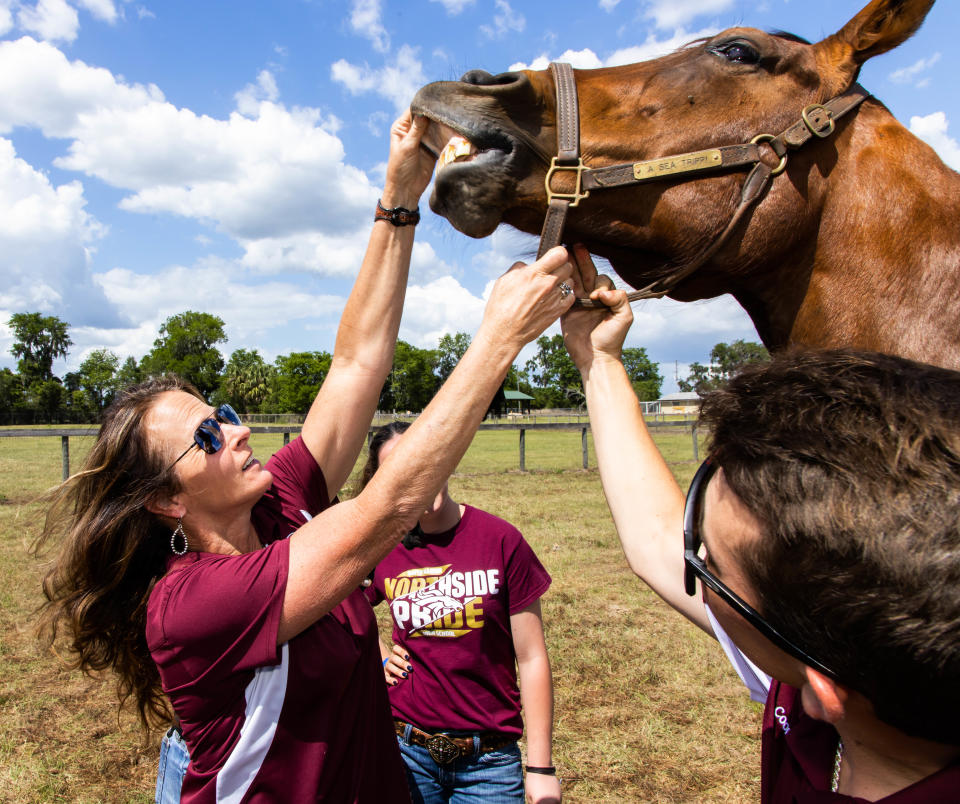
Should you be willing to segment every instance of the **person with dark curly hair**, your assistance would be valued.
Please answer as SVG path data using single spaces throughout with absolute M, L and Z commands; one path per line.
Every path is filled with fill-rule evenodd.
M 575 247 L 577 293 L 607 305 L 597 310 L 574 309 L 563 317 L 564 341 L 583 378 L 602 483 L 628 561 L 633 571 L 679 613 L 719 641 L 756 700 L 766 701 L 762 736 L 761 801 L 768 804 L 880 801 L 896 804 L 960 801 L 960 742 L 955 725 L 960 713 L 960 373 L 891 356 L 850 350 L 789 351 L 745 369 L 722 390 L 706 397 L 699 420 L 711 433 L 708 459 L 696 472 L 686 500 L 650 436 L 619 354 L 633 317 L 624 294 L 597 273 L 584 249 Z
M 262 465 L 253 457 L 248 430 L 228 405 L 213 408 L 192 388 L 173 379 L 153 381 L 123 394 L 107 413 L 84 468 L 59 488 L 48 518 L 45 539 L 60 538 L 60 551 L 43 585 L 48 600 L 42 622 L 51 639 L 62 630 L 84 671 L 114 670 L 121 699 L 132 698 L 145 728 L 178 716 L 190 759 L 179 795 L 185 804 L 262 801 L 380 802 L 409 800 L 383 679 L 375 617 L 359 586 L 362 580 L 414 524 L 425 505 L 465 452 L 493 396 L 521 348 L 538 335 L 573 302 L 559 285 L 573 273 L 565 250 L 557 247 L 531 266 L 516 265 L 495 283 L 474 343 L 383 470 L 357 498 L 333 505 L 361 450 L 392 361 L 407 280 L 418 201 L 431 176 L 435 158 L 419 145 L 428 122 L 407 113 L 393 125 L 386 179 L 367 251 L 341 319 L 331 366 L 297 438 Z

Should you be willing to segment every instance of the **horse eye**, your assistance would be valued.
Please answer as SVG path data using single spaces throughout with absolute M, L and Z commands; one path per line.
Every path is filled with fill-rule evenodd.
M 713 52 L 724 57 L 729 61 L 742 64 L 757 64 L 760 59 L 760 55 L 754 47 L 744 42 L 737 41 L 714 47 Z

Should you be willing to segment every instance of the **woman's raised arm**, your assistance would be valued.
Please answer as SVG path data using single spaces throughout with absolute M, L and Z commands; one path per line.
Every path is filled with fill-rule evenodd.
M 380 392 L 391 368 L 404 299 L 414 238 L 414 225 L 395 226 L 386 220 L 374 223 L 363 262 L 341 317 L 330 370 L 304 422 L 301 438 L 323 470 L 330 498 L 335 496 L 348 477 L 359 454 L 378 402 Z M 391 147 L 381 204 L 386 208 L 416 209 L 432 174 L 435 158 L 419 144 L 430 121 L 422 117 L 412 117 L 408 110 L 391 128 Z
M 557 247 L 531 265 L 516 264 L 495 282 L 481 325 L 469 349 L 439 392 L 402 438 L 358 497 L 328 508 L 293 534 L 290 541 L 290 566 L 278 640 L 283 643 L 315 621 L 348 595 L 417 521 L 429 501 L 453 471 L 470 444 L 490 402 L 522 347 L 543 332 L 572 302 L 572 297 L 561 294 L 560 283 L 572 277 L 573 269 L 565 249 Z
M 595 309 L 573 309 L 563 317 L 564 342 L 582 376 L 602 485 L 626 558 L 633 572 L 670 605 L 709 634 L 713 635 L 701 597 L 689 597 L 684 589 L 683 528 L 684 495 L 648 431 L 637 398 L 621 360 L 621 348 L 633 317 L 624 292 L 612 290 L 610 279 L 598 276 L 588 253 L 578 245 L 574 251 L 578 268 L 573 279 L 578 295 L 593 295 L 609 307 Z

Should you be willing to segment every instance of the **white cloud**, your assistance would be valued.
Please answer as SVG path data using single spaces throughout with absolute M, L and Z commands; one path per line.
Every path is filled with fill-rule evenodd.
M 506 0 L 495 0 L 497 11 L 494 16 L 493 25 L 480 25 L 480 31 L 490 39 L 501 39 L 511 32 L 519 33 L 524 31 L 526 23 L 525 17 L 520 13 L 515 11 Z
M 0 307 L 6 314 L 30 310 L 62 312 L 67 321 L 118 323 L 116 315 L 90 277 L 89 266 L 91 251 L 96 243 L 105 233 L 105 228 L 87 212 L 82 185 L 76 181 L 58 186 L 52 185 L 48 177 L 36 170 L 16 155 L 13 145 L 9 140 L 0 137 L 0 251 L 2 255 L 4 281 L 0 287 Z
M 154 334 L 148 342 L 137 344 L 141 355 L 150 348 L 161 323 L 167 318 L 190 308 L 182 289 L 189 287 L 215 287 L 218 291 L 204 299 L 204 311 L 221 317 L 225 321 L 228 337 L 249 342 L 275 327 L 288 327 L 304 319 L 319 320 L 330 318 L 335 321 L 343 309 L 344 299 L 336 295 L 309 293 L 299 285 L 285 282 L 243 283 L 224 279 L 236 273 L 231 263 L 216 259 L 194 266 L 172 266 L 155 274 L 146 275 L 118 268 L 99 274 L 95 277 L 108 299 L 128 316 Z
M 434 348 L 442 334 L 462 331 L 473 334 L 479 326 L 485 306 L 485 297 L 477 297 L 464 287 L 454 277 L 446 276 L 422 285 L 412 284 L 408 287 L 399 337 L 407 342 L 422 348 Z
M 954 139 L 948 135 L 948 121 L 946 115 L 943 111 L 938 111 L 926 116 L 912 116 L 910 122 L 910 131 L 933 147 L 944 161 L 955 170 L 960 171 L 960 144 Z
M 309 232 L 338 233 L 343 219 L 364 219 L 378 192 L 363 172 L 344 163 L 344 145 L 335 133 L 340 121 L 322 115 L 319 109 L 286 107 L 267 98 L 276 97 L 276 84 L 268 70 L 259 74 L 257 85 L 238 92 L 239 111 L 223 121 L 168 104 L 158 88 L 124 84 L 105 70 L 68 60 L 54 46 L 24 38 L 14 42 L 0 42 L 0 132 L 23 126 L 41 129 L 45 136 L 70 139 L 66 155 L 55 160 L 56 167 L 80 172 L 131 192 L 119 205 L 129 212 L 168 213 L 197 219 L 230 235 L 248 247 L 259 238 L 282 238 Z
M 14 25 L 13 16 L 9 7 L 2 2 L 0 2 L 0 36 L 6 35 L 10 31 L 12 30 Z
M 266 274 L 277 274 L 289 271 L 315 273 L 328 277 L 353 278 L 362 260 L 369 233 L 369 224 L 373 214 L 365 215 L 358 212 L 351 218 L 357 225 L 345 231 L 319 232 L 306 232 L 284 236 L 268 237 L 241 241 L 245 253 L 241 261 L 244 266 L 252 272 Z M 364 208 L 365 213 L 374 208 L 377 194 L 373 193 Z
M 531 262 L 535 259 L 538 246 L 538 237 L 520 231 L 508 226 L 501 226 L 484 242 L 488 245 L 488 249 L 474 256 L 471 262 L 471 272 L 485 276 L 491 280 L 497 278 L 516 262 Z
M 422 284 L 433 282 L 444 277 L 453 278 L 462 273 L 459 267 L 451 265 L 440 258 L 431 244 L 425 240 L 417 240 L 414 244 L 411 260 L 410 275 L 410 282 Z
M 382 111 L 377 111 L 370 114 L 367 118 L 366 123 L 366 127 L 374 137 L 380 138 L 384 137 L 392 122 L 390 115 Z M 380 177 L 379 181 L 382 182 L 385 175 L 385 162 L 384 169 L 378 173 Z M 375 176 L 374 171 L 370 170 L 368 175 Z
M 441 3 L 449 15 L 456 15 L 463 11 L 466 7 L 474 4 L 475 0 L 431 0 L 431 2 L 437 3 Z
M 95 17 L 101 20 L 112 24 L 117 20 L 118 14 L 115 6 L 112 0 L 76 0 L 79 6 L 83 7 Z
M 654 21 L 659 29 L 670 29 L 684 26 L 690 22 L 696 17 L 725 11 L 733 5 L 733 0 L 653 0 L 647 4 L 644 13 L 645 17 Z
M 258 117 L 261 101 L 275 102 L 279 96 L 279 90 L 274 76 L 270 70 L 262 70 L 258 75 L 256 84 L 248 84 L 240 91 L 235 94 L 237 109 L 240 113 L 249 117 Z
M 418 49 L 404 44 L 397 53 L 393 62 L 378 69 L 372 68 L 365 64 L 361 66 L 349 63 L 344 59 L 340 59 L 331 66 L 331 80 L 341 84 L 353 95 L 358 95 L 372 92 L 392 102 L 399 113 L 407 108 L 417 90 L 427 82 L 421 63 L 417 57 Z
M 617 66 L 652 59 L 671 53 L 693 40 L 711 36 L 717 32 L 717 28 L 707 28 L 694 32 L 690 32 L 680 29 L 666 39 L 657 39 L 654 34 L 650 34 L 643 44 L 614 51 L 603 60 L 589 48 L 578 51 L 568 50 L 554 58 L 546 54 L 542 54 L 529 63 L 517 62 L 507 68 L 512 71 L 525 69 L 540 70 L 547 69 L 551 61 L 567 62 L 577 69 L 591 69 L 601 67 Z
M 381 5 L 380 0 L 353 0 L 351 8 L 350 23 L 352 30 L 361 36 L 370 40 L 374 49 L 378 52 L 385 53 L 390 50 L 390 37 L 382 23 L 381 16 Z
M 936 52 L 929 57 L 920 59 L 910 66 L 892 72 L 888 77 L 891 82 L 899 84 L 906 84 L 913 83 L 916 87 L 921 88 L 929 83 L 929 78 L 926 78 L 917 80 L 920 74 L 932 68 L 941 58 L 941 53 Z
M 613 11 L 616 7 L 619 4 L 620 0 L 599 0 L 599 6 L 605 11 L 609 13 Z
M 597 55 L 589 47 L 579 51 L 567 50 L 554 60 L 542 53 L 528 65 L 521 62 L 514 63 L 508 69 L 512 71 L 525 69 L 538 70 L 543 70 L 548 68 L 551 61 L 568 62 L 576 69 L 592 69 L 604 66 Z
M 21 29 L 36 34 L 42 39 L 50 41 L 61 41 L 70 42 L 75 41 L 79 27 L 79 19 L 75 8 L 69 5 L 63 0 L 39 0 L 35 6 L 21 6 L 17 13 L 17 21 Z
M 666 55 L 694 40 L 714 36 L 720 29 L 713 27 L 707 27 L 694 32 L 688 32 L 681 28 L 665 39 L 657 39 L 654 34 L 650 34 L 641 45 L 633 46 L 615 51 L 604 60 L 604 66 L 615 66 L 649 60 Z

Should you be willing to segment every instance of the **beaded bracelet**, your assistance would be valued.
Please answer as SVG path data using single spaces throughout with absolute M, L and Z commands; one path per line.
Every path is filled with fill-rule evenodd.
M 384 220 L 397 227 L 410 225 L 415 226 L 420 220 L 419 208 L 411 210 L 399 206 L 389 209 L 383 207 L 379 199 L 378 201 L 374 221 Z

